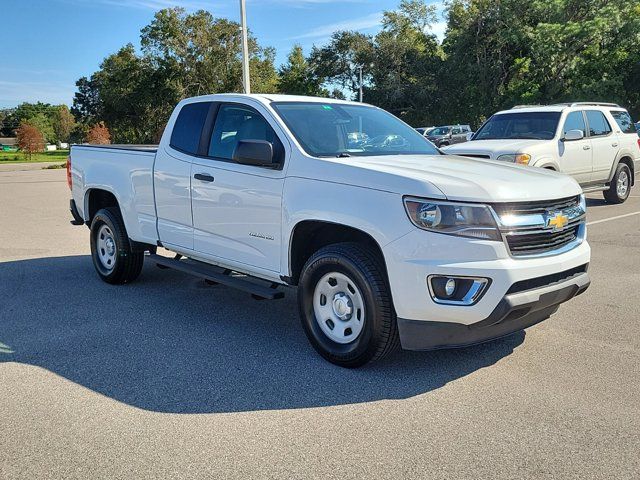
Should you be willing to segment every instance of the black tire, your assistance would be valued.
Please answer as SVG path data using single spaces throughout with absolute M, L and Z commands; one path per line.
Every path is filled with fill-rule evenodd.
M 92 220 L 90 238 L 92 259 L 95 269 L 102 280 L 111 284 L 125 284 L 137 279 L 142 269 L 144 258 L 144 251 L 133 251 L 120 213 L 117 208 L 106 208 L 98 211 Z M 103 226 L 107 227 L 110 231 L 115 244 L 115 251 L 113 255 L 113 263 L 108 266 L 104 265 L 101 259 L 97 240 Z
M 303 328 L 310 342 L 317 352 L 327 360 L 342 367 L 355 368 L 380 359 L 397 349 L 400 343 L 395 312 L 382 259 L 369 246 L 353 243 L 339 243 L 322 248 L 310 257 L 303 268 L 298 287 L 298 301 Z M 342 274 L 351 279 L 359 291 L 364 305 L 364 318 L 360 333 L 351 343 L 338 343 L 325 334 L 316 319 L 313 299 L 316 286 L 324 276 L 334 272 Z
M 624 203 L 629 196 L 631 188 L 632 180 L 631 172 L 628 165 L 619 162 L 614 175 L 610 184 L 610 188 L 602 193 L 607 203 L 616 204 Z M 619 193 L 618 184 L 619 180 L 624 179 L 626 175 L 626 189 L 624 193 Z

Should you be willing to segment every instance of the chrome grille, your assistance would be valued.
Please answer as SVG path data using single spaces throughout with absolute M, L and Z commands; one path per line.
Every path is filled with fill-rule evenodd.
M 492 204 L 503 238 L 512 256 L 536 256 L 552 254 L 564 249 L 579 245 L 584 237 L 585 227 L 585 213 L 580 201 L 580 196 L 575 196 L 552 201 L 542 201 Z M 563 225 L 559 226 L 553 222 L 561 218 Z

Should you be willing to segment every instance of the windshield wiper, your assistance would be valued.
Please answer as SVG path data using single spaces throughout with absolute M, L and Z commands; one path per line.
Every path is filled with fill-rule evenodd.
M 342 152 L 335 156 L 338 158 L 347 158 L 352 156 L 348 153 L 346 152 Z

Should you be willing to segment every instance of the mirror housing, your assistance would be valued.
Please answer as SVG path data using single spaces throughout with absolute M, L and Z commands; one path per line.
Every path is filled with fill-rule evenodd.
M 232 157 L 235 162 L 248 165 L 268 167 L 273 167 L 277 165 L 274 161 L 273 145 L 269 142 L 262 140 L 242 140 L 238 142 Z
M 585 135 L 583 131 L 582 130 L 574 129 L 575 130 L 571 130 L 567 131 L 562 139 L 564 141 L 574 141 L 583 139 Z
M 474 132 L 468 132 L 466 135 L 466 140 L 469 141 L 471 140 L 474 134 Z

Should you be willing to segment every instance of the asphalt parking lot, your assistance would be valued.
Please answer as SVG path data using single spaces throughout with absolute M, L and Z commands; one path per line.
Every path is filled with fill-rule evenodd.
M 70 226 L 65 170 L 14 171 L 0 170 L 0 478 L 131 478 L 147 476 L 229 478 L 640 478 L 640 187 L 636 187 L 627 203 L 617 206 L 605 205 L 600 194 L 591 195 L 588 214 L 592 285 L 587 293 L 564 305 L 553 317 L 523 333 L 473 348 L 425 353 L 398 352 L 387 360 L 359 370 L 345 370 L 321 360 L 310 347 L 299 324 L 293 290 L 281 301 L 257 302 L 242 292 L 207 285 L 196 279 L 147 264 L 138 282 L 127 286 L 109 286 L 99 280 L 90 261 L 87 228 Z

